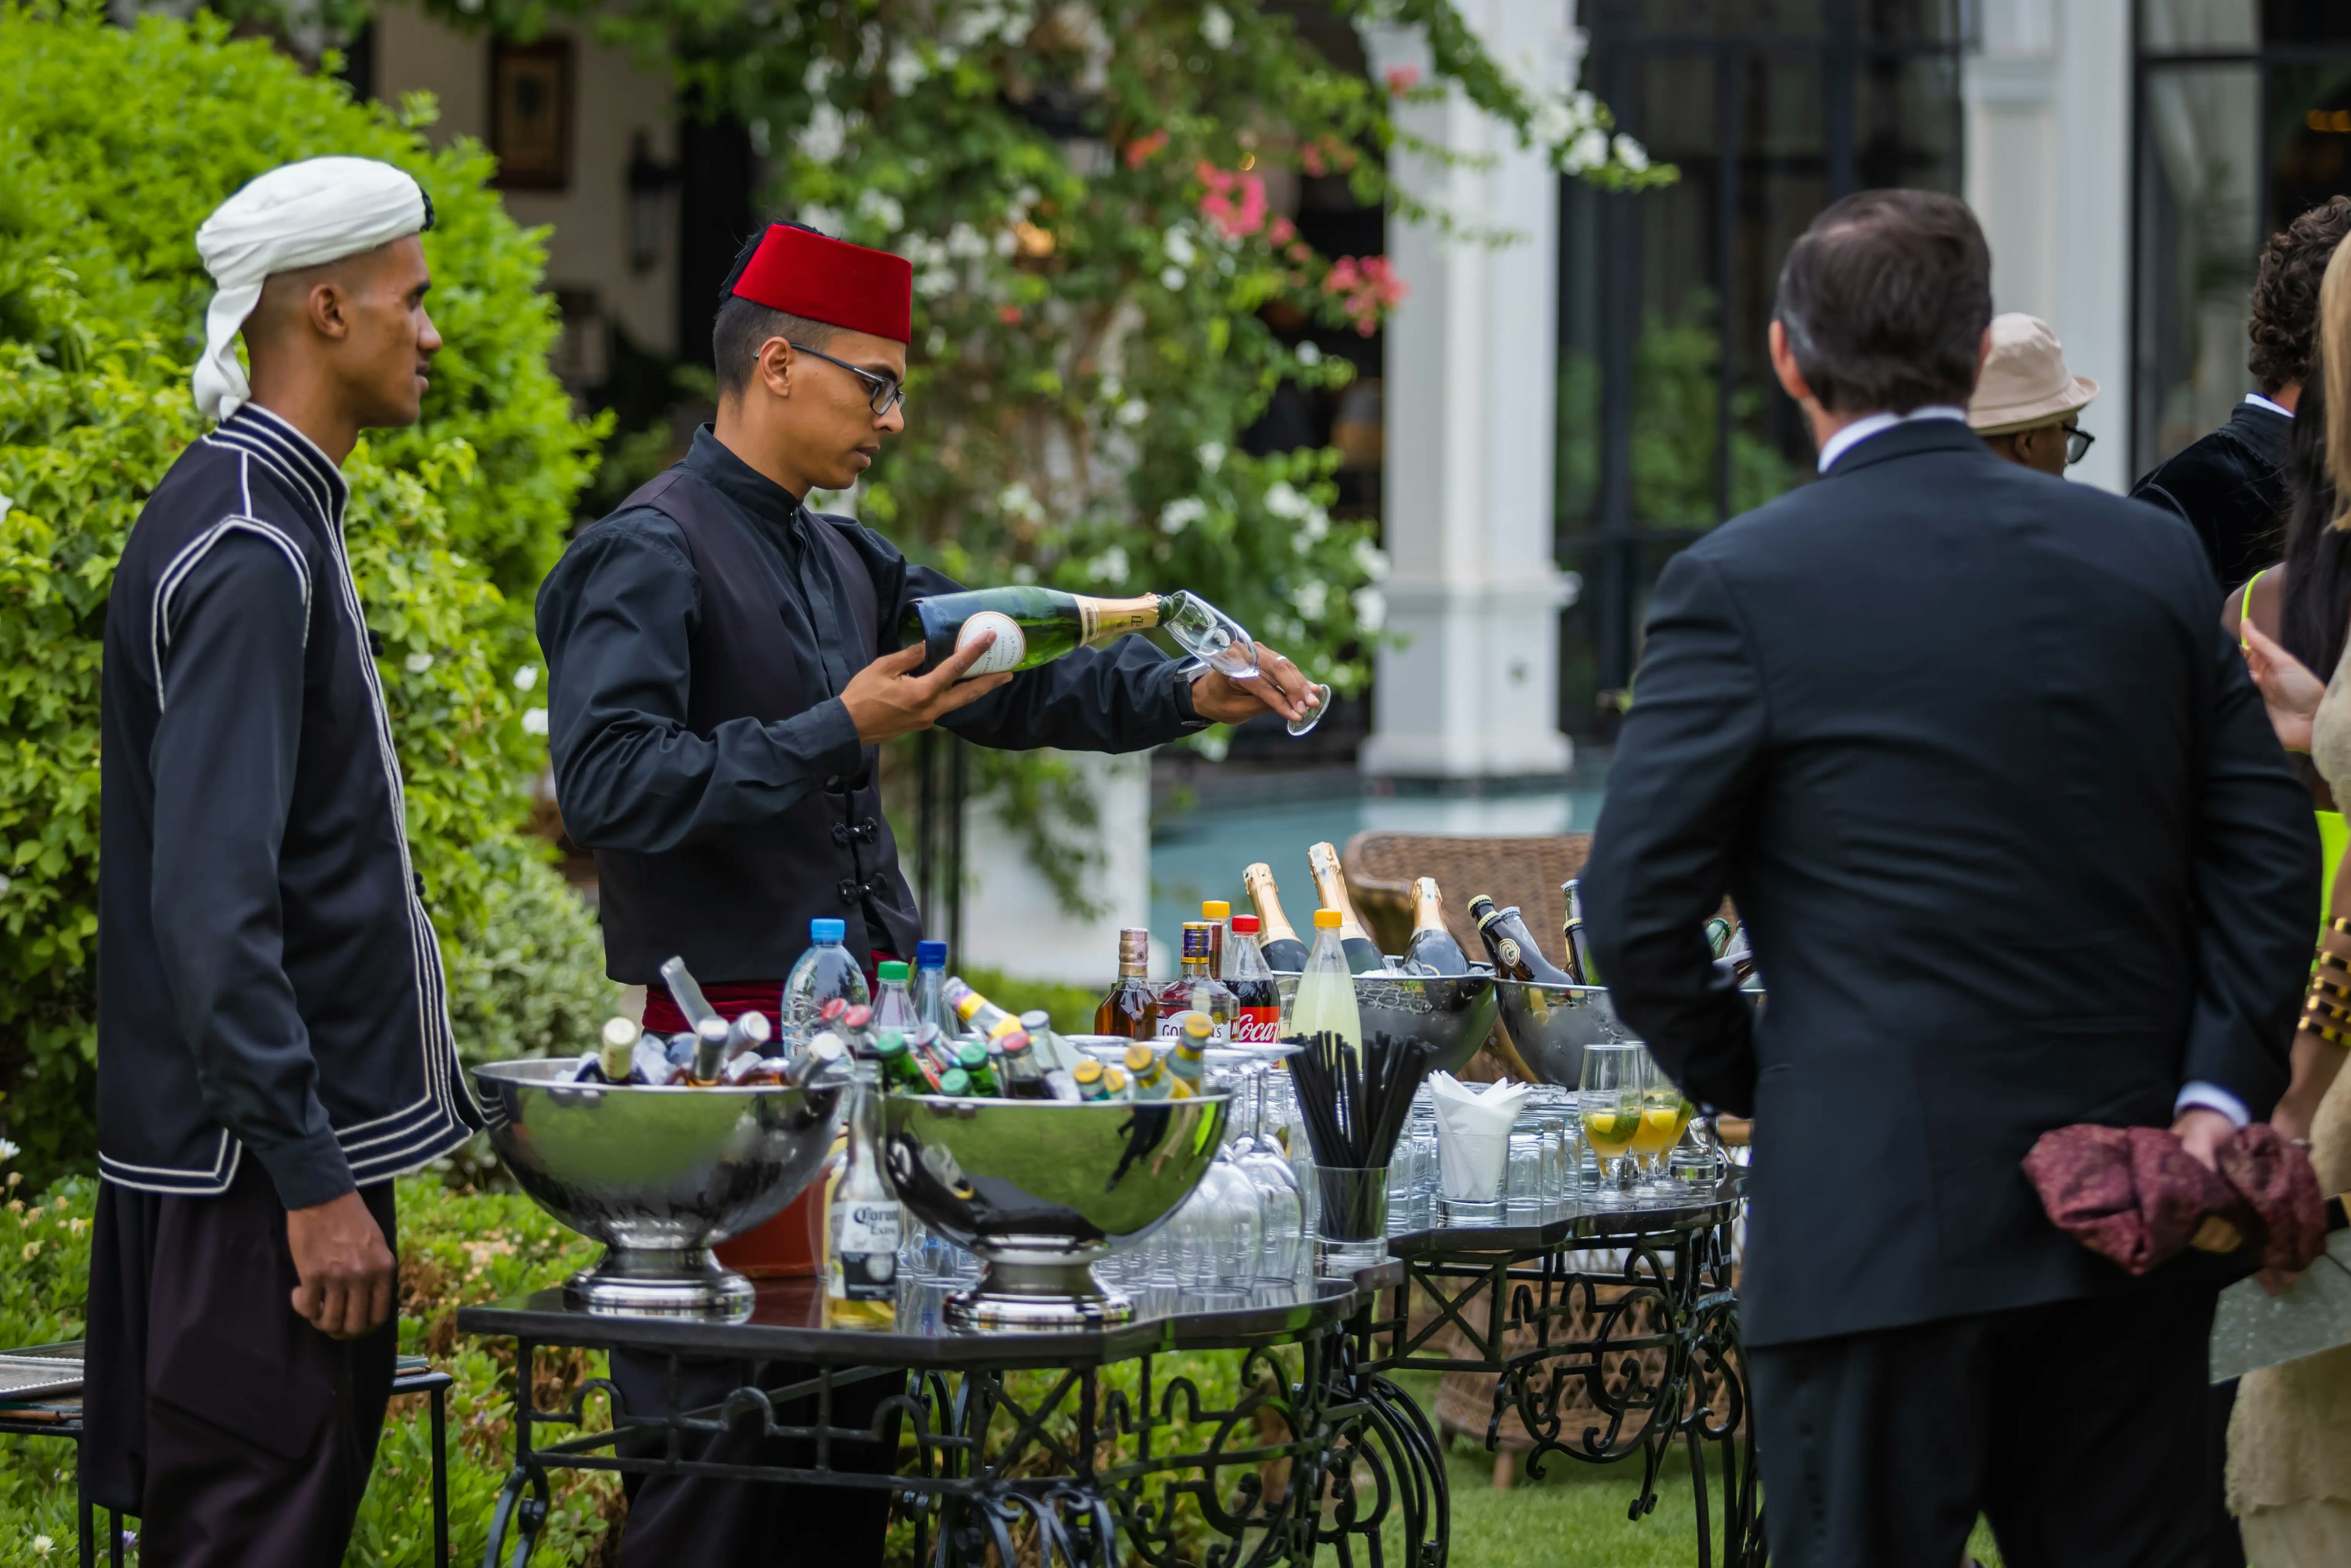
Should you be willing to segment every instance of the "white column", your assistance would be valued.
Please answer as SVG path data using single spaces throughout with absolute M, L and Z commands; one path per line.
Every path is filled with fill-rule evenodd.
M 2099 382 L 2101 393 L 2083 420 L 2100 440 L 2070 477 L 2119 491 L 2129 485 L 2131 365 L 2131 30 L 2129 0 L 1987 0 L 1982 8 L 1982 52 L 1967 62 L 1963 91 L 1966 115 L 1966 196 L 1985 229 L 1993 254 L 1995 308 L 2027 311 L 2049 321 L 2063 342 L 2069 367 Z
M 1393 569 L 1385 588 L 1389 626 L 1410 641 L 1378 658 L 1374 727 L 1362 764 L 1372 774 L 1453 779 L 1555 776 L 1566 770 L 1573 749 L 1556 727 L 1557 613 L 1564 593 L 1553 557 L 1558 177 L 1542 157 L 1519 149 L 1514 134 L 1454 93 L 1438 102 L 1403 106 L 1399 121 L 1409 133 L 1477 160 L 1450 167 L 1397 147 L 1389 172 L 1399 186 L 1471 229 L 1509 229 L 1510 244 L 1452 237 L 1392 213 L 1387 226 L 1387 257 L 1410 290 L 1385 327 L 1384 540 Z M 1575 60 L 1571 0 L 1465 0 L 1460 8 L 1499 62 L 1539 92 L 1567 88 Z M 1374 79 L 1401 66 L 1430 72 L 1426 39 L 1412 30 L 1374 26 L 1364 33 Z

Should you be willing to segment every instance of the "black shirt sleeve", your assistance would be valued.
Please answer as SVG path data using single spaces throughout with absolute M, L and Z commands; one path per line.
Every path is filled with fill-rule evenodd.
M 549 665 L 549 741 L 558 798 L 566 831 L 582 847 L 662 852 L 768 820 L 800 800 L 828 775 L 855 773 L 862 765 L 862 748 L 847 709 L 837 696 L 774 724 L 746 717 L 719 724 L 706 739 L 687 728 L 692 638 L 700 616 L 699 590 L 690 556 L 674 524 L 649 509 L 608 517 L 577 539 L 543 585 L 537 602 L 538 633 Z
M 1128 635 L 1103 646 L 1084 648 L 1015 676 L 1003 689 L 946 716 L 941 725 L 968 740 L 998 749 L 1061 748 L 1120 754 L 1163 744 L 1204 727 L 1191 704 L 1190 681 L 1181 662 L 1170 658 L 1142 635 Z M 896 647 L 896 630 L 905 604 L 915 599 L 965 591 L 962 585 L 935 570 L 910 562 L 872 531 L 861 529 L 860 546 L 867 557 L 885 618 L 884 644 Z
M 317 1093 L 317 1066 L 285 967 L 278 862 L 293 792 L 301 723 L 308 605 L 304 580 L 277 544 L 233 528 L 223 532 L 169 591 L 162 612 L 167 633 L 158 656 L 162 706 L 151 757 L 154 786 L 152 917 L 164 970 L 208 1112 L 255 1154 L 287 1209 L 313 1207 L 353 1189 L 353 1177 Z

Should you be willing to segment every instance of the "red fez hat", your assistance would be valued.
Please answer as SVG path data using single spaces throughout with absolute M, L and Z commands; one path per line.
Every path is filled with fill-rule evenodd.
M 728 293 L 767 308 L 822 323 L 904 343 L 911 340 L 912 263 L 901 256 L 838 240 L 800 225 L 775 223 L 744 252 L 728 284 Z

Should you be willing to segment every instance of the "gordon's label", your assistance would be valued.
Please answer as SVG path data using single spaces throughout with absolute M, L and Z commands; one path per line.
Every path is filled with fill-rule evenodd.
M 1180 1011 L 1163 1011 L 1158 1023 L 1157 1038 L 1180 1040 L 1186 1038 L 1182 1023 L 1187 1012 Z M 1208 1014 L 1213 1026 L 1208 1043 L 1227 1043 L 1230 1037 L 1228 1024 Z
M 959 653 L 986 632 L 996 633 L 995 642 L 968 667 L 966 679 L 1015 669 L 1026 655 L 1025 633 L 1016 621 L 998 611 L 982 611 L 968 617 L 958 631 L 956 648 Z
M 895 1274 L 901 1231 L 901 1211 L 896 1203 L 847 1202 L 836 1204 L 834 1214 L 836 1296 L 853 1301 L 895 1301 Z

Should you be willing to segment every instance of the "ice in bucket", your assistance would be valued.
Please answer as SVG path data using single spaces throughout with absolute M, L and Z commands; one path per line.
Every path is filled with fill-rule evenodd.
M 1441 1189 L 1449 1223 L 1496 1223 L 1502 1216 L 1500 1187 L 1506 1164 L 1510 1136 L 1520 1104 L 1532 1086 L 1502 1081 L 1488 1085 L 1465 1084 L 1447 1072 L 1436 1072 L 1426 1081 L 1437 1115 Z

